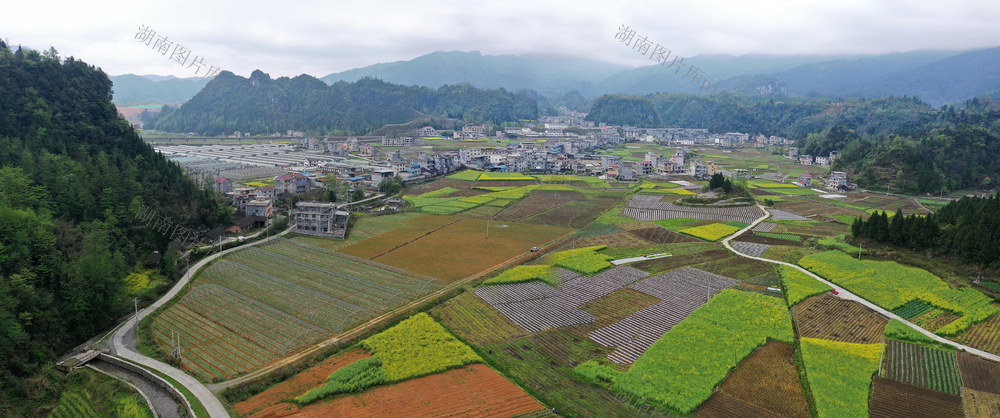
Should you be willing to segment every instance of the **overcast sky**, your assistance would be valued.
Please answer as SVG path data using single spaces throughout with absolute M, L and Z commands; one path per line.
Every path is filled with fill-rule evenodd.
M 648 65 L 650 61 L 616 42 L 613 36 L 622 23 L 682 56 L 716 53 L 741 54 L 873 54 L 928 49 L 964 49 L 1000 46 L 1000 0 L 891 0 L 587 1 L 503 0 L 475 1 L 324 1 L 302 0 L 268 1 L 43 1 L 8 2 L 0 15 L 0 38 L 35 48 L 55 47 L 62 57 L 73 56 L 100 67 L 111 76 L 126 73 L 195 76 L 195 68 L 179 64 L 135 39 L 141 23 L 190 51 L 189 62 L 200 56 L 205 69 L 214 65 L 244 76 L 259 68 L 274 77 L 307 74 L 318 76 L 377 63 L 407 60 L 436 51 L 477 50 L 484 54 L 549 54 L 575 56 L 632 65 Z

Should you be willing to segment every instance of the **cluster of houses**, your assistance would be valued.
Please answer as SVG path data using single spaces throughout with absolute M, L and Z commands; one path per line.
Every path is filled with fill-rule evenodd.
M 837 151 L 831 151 L 829 156 L 800 155 L 797 147 L 789 147 L 786 157 L 795 161 L 802 165 L 812 165 L 828 167 L 831 166 L 836 159 L 838 155 Z

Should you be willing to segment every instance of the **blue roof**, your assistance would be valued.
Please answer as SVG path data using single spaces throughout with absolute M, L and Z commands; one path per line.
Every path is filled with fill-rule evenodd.
M 362 176 L 357 176 L 349 178 L 349 180 L 353 181 L 356 180 L 362 180 L 365 178 Z

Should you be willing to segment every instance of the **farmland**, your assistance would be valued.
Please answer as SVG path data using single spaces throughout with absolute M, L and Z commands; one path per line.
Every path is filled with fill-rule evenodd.
M 413 219 L 414 223 L 340 249 L 341 252 L 438 278 L 447 283 L 487 271 L 517 256 L 528 253 L 532 246 L 541 246 L 570 232 L 565 228 L 514 223 L 497 225 L 494 221 L 490 227 L 488 239 L 486 235 L 488 220 L 450 217 L 429 216 Z
M 257 385 L 232 398 L 231 413 L 247 416 L 377 416 L 392 415 L 551 416 L 553 407 L 559 416 L 811 416 L 920 415 L 949 416 L 957 410 L 960 391 L 1000 391 L 1000 368 L 967 354 L 942 349 L 857 303 L 831 295 L 829 287 L 794 269 L 740 257 L 717 243 L 765 214 L 757 207 L 689 206 L 676 201 L 703 183 L 650 181 L 628 184 L 566 174 L 487 173 L 467 171 L 404 189 L 411 208 L 398 215 L 359 217 L 345 241 L 297 235 L 230 255 L 204 269 L 183 299 L 156 318 L 175 322 L 168 327 L 153 324 L 161 344 L 171 331 L 184 333 L 183 366 L 206 381 L 225 379 L 268 364 L 407 301 L 449 285 L 450 295 L 405 313 L 410 318 L 380 333 L 356 335 L 326 359 L 313 356 L 276 386 Z M 983 347 L 996 343 L 997 316 L 987 317 L 962 331 L 957 324 L 995 308 L 968 290 L 951 289 L 931 273 L 890 262 L 858 261 L 841 252 L 853 250 L 848 222 L 874 208 L 890 208 L 899 198 L 863 195 L 834 200 L 791 184 L 754 179 L 755 194 L 775 200 L 773 216 L 731 243 L 741 253 L 799 263 L 864 296 L 928 329 L 947 332 Z M 412 288 L 364 272 L 375 268 L 400 275 Z M 617 265 L 610 261 L 655 254 L 669 256 Z M 343 275 L 380 281 L 374 285 L 337 278 Z M 872 257 L 887 257 L 865 244 Z M 215 318 L 203 319 L 208 309 L 215 309 Z M 985 401 L 966 407 L 989 408 Z M 348 259 L 359 267 L 340 267 Z M 639 151 L 622 151 L 634 159 Z
M 964 388 L 979 390 L 987 392 L 1000 393 L 1000 364 L 995 363 L 963 352 L 959 352 L 957 359 L 962 379 L 962 384 Z
M 294 398 L 293 402 L 300 406 L 310 404 L 336 394 L 362 392 L 371 387 L 386 383 L 393 383 L 440 372 L 483 360 L 472 349 L 461 342 L 425 313 L 419 313 L 401 322 L 389 329 L 364 340 L 360 343 L 373 357 L 360 359 L 333 372 L 324 383 L 305 392 Z
M 778 270 L 787 295 L 788 306 L 793 306 L 806 298 L 826 292 L 830 290 L 829 286 L 807 275 L 796 269 L 782 265 Z
M 957 396 L 961 385 L 961 381 L 955 353 L 898 341 L 887 341 L 881 376 L 897 381 Z
M 959 417 L 963 416 L 962 398 L 957 395 L 947 394 L 926 389 L 875 376 L 873 382 L 870 409 L 871 416 L 878 417 L 898 416 L 903 417 L 923 417 L 930 418 Z
M 204 380 L 232 377 L 261 366 L 440 287 L 438 280 L 312 246 L 298 241 L 278 238 L 265 244 L 234 252 L 201 271 L 195 279 L 191 291 L 152 320 L 152 332 L 161 347 L 169 347 L 172 333 L 179 335 L 184 346 L 182 366 Z
M 808 338 L 801 338 L 802 357 L 819 416 L 866 416 L 868 409 L 869 388 L 873 376 L 878 369 L 882 344 L 855 344 Z
M 881 307 L 892 310 L 899 308 L 916 299 L 920 299 L 943 309 L 961 314 L 961 317 L 937 329 L 939 335 L 955 335 L 971 325 L 983 320 L 996 313 L 998 309 L 990 298 L 971 288 L 952 289 L 937 277 L 924 270 L 900 265 L 894 262 L 860 261 L 838 251 L 829 251 L 823 253 L 806 256 L 799 261 L 800 265 L 825 278 L 854 292 Z
M 721 395 L 737 401 L 744 406 L 754 406 L 779 416 L 790 417 L 809 417 L 809 409 L 799 378 L 795 362 L 794 349 L 792 345 L 775 341 L 771 341 L 756 351 L 736 368 L 719 387 L 717 392 L 697 412 L 699 416 L 705 415 L 707 411 L 713 409 L 711 404 Z
M 884 330 L 888 320 L 858 303 L 837 298 L 828 294 L 821 294 L 807 299 L 795 305 L 792 309 L 800 337 L 819 338 L 845 342 L 867 344 L 881 342 Z
M 628 371 L 611 373 L 610 383 L 613 391 L 637 397 L 643 402 L 683 413 L 691 412 L 712 395 L 712 389 L 724 379 L 731 368 L 771 338 L 791 343 L 792 333 L 788 313 L 781 300 L 755 294 L 731 290 L 724 290 L 669 331 L 643 354 Z M 576 369 L 590 381 L 609 380 L 595 375 L 601 368 L 585 364 Z M 689 372 L 699 370 L 697 374 Z

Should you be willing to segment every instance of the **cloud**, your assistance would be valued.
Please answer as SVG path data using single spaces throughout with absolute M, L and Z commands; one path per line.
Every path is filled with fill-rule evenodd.
M 6 5 L 0 20 L 1 36 L 35 48 L 55 47 L 64 56 L 74 56 L 103 68 L 108 74 L 150 73 L 194 76 L 191 71 L 132 39 L 140 24 L 146 24 L 213 64 L 245 76 L 257 68 L 276 76 L 321 75 L 382 62 L 405 60 L 439 50 L 477 50 L 485 54 L 547 54 L 576 56 L 631 65 L 648 65 L 648 61 L 613 41 L 614 32 L 622 23 L 683 56 L 706 54 L 873 54 L 924 49 L 963 49 L 996 46 L 1000 35 L 1000 2 L 965 0 L 942 2 L 920 2 L 909 0 L 735 1 L 709 0 L 693 2 L 637 1 L 633 2 L 589 1 L 489 0 L 480 2 L 399 0 L 351 2 L 294 1 L 142 2 L 113 0 L 99 5 L 71 1 L 28 2 Z

